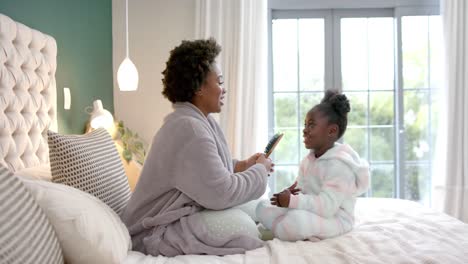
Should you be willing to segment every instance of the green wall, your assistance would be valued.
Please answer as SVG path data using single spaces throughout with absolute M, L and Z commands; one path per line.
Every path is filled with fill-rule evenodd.
M 66 134 L 82 134 L 89 116 L 85 111 L 86 106 L 92 106 L 93 99 L 101 99 L 105 108 L 114 113 L 113 98 L 112 47 L 112 0 L 0 0 L 0 13 L 8 16 L 14 20 L 52 36 L 56 39 L 58 49 L 56 78 L 57 86 L 57 108 L 59 132 Z M 71 110 L 63 110 L 63 87 L 69 87 L 71 91 Z

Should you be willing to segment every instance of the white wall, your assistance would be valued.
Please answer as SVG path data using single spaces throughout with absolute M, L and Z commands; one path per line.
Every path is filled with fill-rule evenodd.
M 114 104 L 115 116 L 117 120 L 123 120 L 126 126 L 139 134 L 149 144 L 155 132 L 161 127 L 165 115 L 172 111 L 170 102 L 162 96 L 162 73 L 170 51 L 184 39 L 194 39 L 195 1 L 181 0 L 128 0 L 129 37 L 130 57 L 137 68 L 139 73 L 139 86 L 137 92 L 120 92 L 116 80 L 116 72 L 125 55 L 125 0 L 112 0 L 113 36 L 113 61 L 114 83 Z

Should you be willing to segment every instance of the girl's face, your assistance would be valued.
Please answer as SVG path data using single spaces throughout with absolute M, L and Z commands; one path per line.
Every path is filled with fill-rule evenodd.
M 328 118 L 321 113 L 317 108 L 313 108 L 306 116 L 304 128 L 303 132 L 304 144 L 307 149 L 313 149 L 317 156 L 321 155 L 326 151 L 333 146 L 336 132 L 336 125 L 330 124 L 328 122 Z
M 219 113 L 224 103 L 223 101 L 226 90 L 222 87 L 223 81 L 223 76 L 221 71 L 216 62 L 212 66 L 212 70 L 208 73 L 206 78 L 199 91 L 197 92 L 200 100 L 199 108 L 206 116 L 210 113 Z

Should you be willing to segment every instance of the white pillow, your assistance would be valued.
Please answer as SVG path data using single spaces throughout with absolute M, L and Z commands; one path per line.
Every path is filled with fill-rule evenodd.
M 52 179 L 51 169 L 50 164 L 43 164 L 35 167 L 25 168 L 15 172 L 14 173 L 15 176 L 33 180 L 40 180 L 51 181 Z
M 229 237 L 233 235 L 246 235 L 251 237 L 260 238 L 260 233 L 255 223 L 250 216 L 241 210 L 234 208 L 219 211 L 207 210 L 199 212 L 203 220 L 208 232 L 213 236 L 221 238 L 225 238 Z
M 259 199 L 253 200 L 243 204 L 233 207 L 234 208 L 242 210 L 244 212 L 251 217 L 253 221 L 258 222 L 260 222 L 259 221 L 256 214 L 256 208 L 259 202 L 260 202 L 267 199 L 261 198 Z
M 54 228 L 60 243 L 65 259 L 66 263 L 98 263 L 102 264 L 109 263 L 120 263 L 126 256 L 129 249 L 131 249 L 131 242 L 128 230 L 119 217 L 111 208 L 98 199 L 89 194 L 69 186 L 49 182 L 23 179 L 24 183 L 47 216 Z

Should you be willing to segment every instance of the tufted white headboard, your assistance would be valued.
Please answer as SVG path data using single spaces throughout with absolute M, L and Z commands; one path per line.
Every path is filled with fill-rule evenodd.
M 15 21 L 0 13 L 0 162 L 13 171 L 40 165 L 49 162 L 47 136 L 47 129 L 57 131 L 56 110 L 56 81 L 55 81 L 57 46 L 54 38 Z

